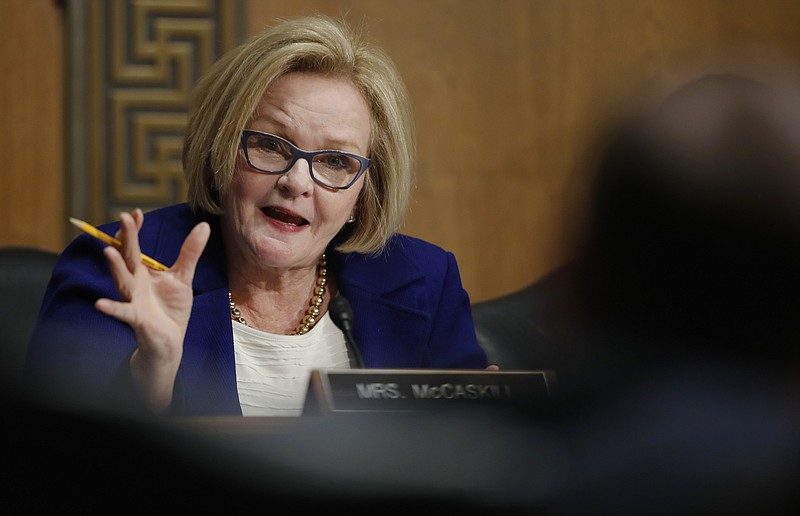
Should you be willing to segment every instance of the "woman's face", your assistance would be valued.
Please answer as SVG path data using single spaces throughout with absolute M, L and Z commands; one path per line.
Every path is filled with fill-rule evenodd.
M 284 269 L 314 266 L 330 241 L 340 230 L 354 211 L 355 203 L 363 186 L 364 174 L 347 190 L 328 189 L 312 181 L 307 160 L 300 159 L 284 174 L 270 175 L 251 170 L 241 149 L 233 182 L 221 199 L 224 210 L 223 226 L 230 259 L 241 264 L 241 259 L 254 265 Z M 310 73 L 293 72 L 285 75 L 275 81 L 265 93 L 247 129 L 274 134 L 307 151 L 322 150 L 339 150 L 367 157 L 370 137 L 370 110 L 360 92 L 345 79 Z

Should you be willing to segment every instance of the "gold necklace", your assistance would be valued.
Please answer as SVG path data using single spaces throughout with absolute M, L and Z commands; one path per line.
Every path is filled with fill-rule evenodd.
M 309 303 L 309 307 L 301 322 L 291 335 L 301 335 L 307 333 L 317 323 L 327 286 L 327 274 L 325 253 L 323 254 L 318 263 L 318 273 L 314 292 Z M 231 316 L 233 320 L 246 326 L 247 324 L 232 298 L 229 291 L 229 301 Z

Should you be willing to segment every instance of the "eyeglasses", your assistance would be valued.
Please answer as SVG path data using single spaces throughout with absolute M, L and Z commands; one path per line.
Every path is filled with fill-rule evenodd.
M 334 150 L 304 151 L 283 138 L 271 134 L 249 130 L 243 130 L 241 137 L 241 143 L 247 162 L 251 168 L 259 172 L 269 174 L 283 174 L 290 170 L 299 159 L 305 159 L 309 164 L 310 175 L 315 182 L 327 188 L 334 189 L 346 189 L 353 185 L 356 181 L 366 170 L 370 163 L 370 159 L 346 152 Z

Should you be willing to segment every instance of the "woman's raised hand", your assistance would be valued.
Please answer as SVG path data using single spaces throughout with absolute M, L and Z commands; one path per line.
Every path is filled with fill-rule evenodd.
M 133 378 L 143 397 L 152 410 L 159 412 L 167 408 L 171 402 L 174 382 L 182 355 L 184 340 L 193 302 L 192 283 L 197 263 L 208 241 L 210 234 L 210 227 L 205 221 L 195 226 L 186 238 L 176 261 L 167 271 L 156 271 L 142 264 L 138 233 L 144 222 L 144 216 L 140 208 L 131 213 L 120 213 L 121 228 L 117 236 L 122 245 L 120 251 L 110 245 L 104 249 L 120 297 L 120 301 L 104 298 L 96 300 L 95 307 L 100 311 L 130 325 L 135 333 L 138 346 L 130 361 Z

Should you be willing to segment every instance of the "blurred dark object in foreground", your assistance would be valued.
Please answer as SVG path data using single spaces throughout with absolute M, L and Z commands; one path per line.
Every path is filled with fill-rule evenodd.
M 29 400 L 4 403 L 4 433 L 13 454 L 4 463 L 2 478 L 6 507 L 18 512 L 45 512 L 75 510 L 83 514 L 116 512 L 185 510 L 188 506 L 209 511 L 286 510 L 339 508 L 350 514 L 369 514 L 387 510 L 423 514 L 485 514 L 489 511 L 531 515 L 640 514 L 796 514 L 800 437 L 798 421 L 774 393 L 751 391 L 748 383 L 727 384 L 730 378 L 710 378 L 704 373 L 698 377 L 670 377 L 666 383 L 657 378 L 638 392 L 583 412 L 581 419 L 544 417 L 514 410 L 474 408 L 462 411 L 406 413 L 368 413 L 280 419 L 238 418 L 141 418 L 105 412 L 71 412 Z
M 560 372 L 561 386 L 596 395 L 598 377 L 637 382 L 656 372 L 687 366 L 743 368 L 749 374 L 766 377 L 788 389 L 797 389 L 800 372 L 800 147 L 800 95 L 797 88 L 763 82 L 738 74 L 707 75 L 683 86 L 656 107 L 627 118 L 608 134 L 598 157 L 593 195 L 580 254 L 567 271 L 571 282 L 562 320 L 570 321 L 564 352 L 571 362 Z

